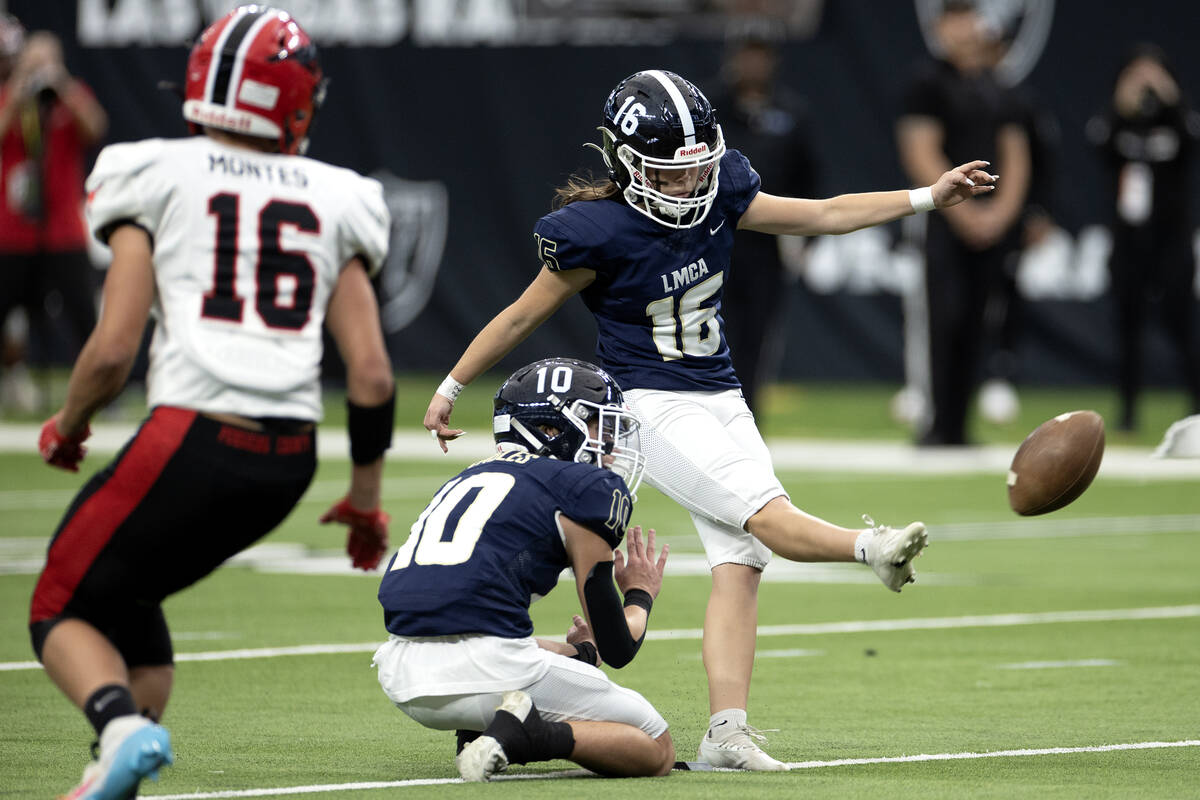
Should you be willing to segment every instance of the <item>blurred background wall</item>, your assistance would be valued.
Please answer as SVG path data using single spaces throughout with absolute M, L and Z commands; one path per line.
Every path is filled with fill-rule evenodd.
M 318 41 L 331 83 L 328 100 L 315 126 L 310 155 L 384 179 L 395 219 L 392 256 L 380 284 L 390 349 L 398 370 L 445 371 L 484 322 L 519 293 L 538 268 L 531 232 L 534 221 L 549 210 L 553 188 L 579 168 L 601 169 L 599 158 L 579 145 L 595 138 L 603 102 L 616 81 L 642 68 L 675 70 L 712 94 L 716 87 L 732 14 L 767 12 L 783 23 L 780 81 L 807 99 L 824 195 L 908 186 L 898 162 L 893 127 L 906 81 L 929 51 L 923 25 L 941 6 L 936 0 L 843 0 L 745 3 L 696 0 L 295 0 L 283 3 Z M 1134 42 L 1154 40 L 1172 56 L 1185 91 L 1200 92 L 1195 0 L 996 0 L 978 4 L 1012 39 L 1007 77 L 1034 90 L 1056 121 L 1060 136 L 1053 161 L 1055 238 L 1023 262 L 1020 285 L 1030 304 L 1019 349 L 1024 383 L 1111 383 L 1116 347 L 1105 265 L 1108 244 L 1102 168 L 1085 137 L 1086 121 L 1107 105 L 1117 65 Z M 919 224 L 896 225 L 810 244 L 800 278 L 789 286 L 785 345 L 779 369 L 783 379 L 904 380 L 901 297 L 919 271 Z M 30 30 L 51 29 L 63 38 L 68 68 L 91 85 L 110 116 L 109 142 L 186 134 L 177 97 L 158 87 L 159 81 L 181 82 L 190 42 L 204 26 L 237 3 L 209 0 L 0 0 Z M 501 366 L 508 367 L 550 354 L 587 356 L 592 352 L 594 325 L 580 302 L 574 299 Z M 1150 383 L 1174 383 L 1172 355 L 1160 338 L 1150 337 L 1147 368 Z M 770 169 L 760 164 L 766 192 L 772 190 Z

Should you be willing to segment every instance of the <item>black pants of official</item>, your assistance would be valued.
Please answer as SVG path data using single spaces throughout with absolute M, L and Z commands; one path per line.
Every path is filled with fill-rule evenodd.
M 980 363 L 985 326 L 985 314 L 990 299 L 1006 294 L 1005 283 L 1018 249 L 1015 232 L 996 246 L 983 250 L 972 250 L 955 237 L 940 216 L 930 215 L 926 240 L 926 290 L 928 307 L 932 417 L 930 428 L 921 439 L 921 443 L 937 445 L 959 445 L 967 443 L 966 429 L 969 406 L 981 373 Z
M 743 395 L 749 408 L 757 414 L 760 410 L 760 390 L 775 376 L 783 348 L 783 314 L 787 288 L 783 267 L 778 254 L 776 237 L 753 232 L 739 231 L 736 238 L 731 275 L 723 290 L 722 316 L 725 323 L 725 332 L 735 371 L 742 385 Z
M 1135 429 L 1137 396 L 1142 384 L 1143 342 L 1151 308 L 1156 309 L 1174 350 L 1185 388 L 1189 394 L 1192 413 L 1200 413 L 1200 362 L 1194 325 L 1196 301 L 1193 286 L 1195 268 L 1189 229 L 1185 224 L 1168 226 L 1149 224 L 1141 227 L 1118 225 L 1113 229 L 1114 241 L 1110 264 L 1119 338 L 1117 381 L 1120 403 L 1120 428 L 1127 430 Z

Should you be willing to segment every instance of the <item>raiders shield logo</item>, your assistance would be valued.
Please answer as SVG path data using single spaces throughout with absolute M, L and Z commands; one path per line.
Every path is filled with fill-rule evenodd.
M 381 322 L 386 333 L 393 334 L 410 324 L 424 308 L 431 297 L 443 254 L 448 224 L 448 192 L 444 184 L 438 181 L 419 182 L 401 179 L 386 171 L 379 171 L 371 175 L 382 183 L 386 202 L 392 218 L 389 253 L 380 277 L 381 301 Z
M 984 25 L 1005 45 L 1004 55 L 996 67 L 996 77 L 1006 85 L 1013 86 L 1025 79 L 1039 60 L 1047 41 L 1054 16 L 1055 0 L 976 0 L 975 8 Z M 926 46 L 933 55 L 940 56 L 936 33 L 936 24 L 944 5 L 944 0 L 915 0 L 916 11 Z

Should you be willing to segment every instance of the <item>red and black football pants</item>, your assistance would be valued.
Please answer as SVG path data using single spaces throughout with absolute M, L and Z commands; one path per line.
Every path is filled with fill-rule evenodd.
M 306 490 L 316 469 L 316 442 L 311 423 L 277 421 L 263 433 L 232 426 L 182 408 L 158 407 L 111 463 L 89 480 L 70 505 L 49 546 L 47 560 L 33 594 L 30 619 L 32 645 L 39 659 L 46 636 L 55 624 L 65 618 L 83 619 L 108 636 L 130 667 L 172 664 L 173 652 L 161 604 L 166 597 L 198 581 L 228 559 L 270 532 L 286 517 Z

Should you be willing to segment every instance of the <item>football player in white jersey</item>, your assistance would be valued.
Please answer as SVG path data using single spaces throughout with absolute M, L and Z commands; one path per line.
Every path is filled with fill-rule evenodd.
M 382 267 L 391 225 L 379 182 L 303 157 L 309 127 L 324 95 L 324 78 L 309 37 L 285 11 L 248 5 L 228 14 L 206 30 L 189 55 L 183 112 L 196 137 L 117 144 L 103 150 L 87 183 L 89 227 L 112 251 L 101 318 L 74 367 L 63 408 L 43 426 L 38 447 L 47 463 L 75 472 L 84 453 L 90 417 L 121 390 L 134 361 L 149 317 L 155 321 L 147 382 L 150 416 L 116 458 L 83 487 L 57 528 L 31 602 L 30 630 L 35 651 L 53 682 L 84 712 L 99 736 L 98 754 L 69 798 L 111 800 L 135 796 L 140 780 L 174 761 L 168 732 L 158 724 L 173 683 L 173 651 L 160 604 L 272 530 L 297 504 L 316 470 L 315 426 L 321 415 L 319 378 L 323 327 L 329 330 L 345 363 L 352 472 L 348 494 L 321 518 L 350 526 L 347 547 L 355 566 L 373 570 L 387 547 L 387 516 L 379 509 L 383 455 L 392 440 L 394 384 L 370 277 Z

